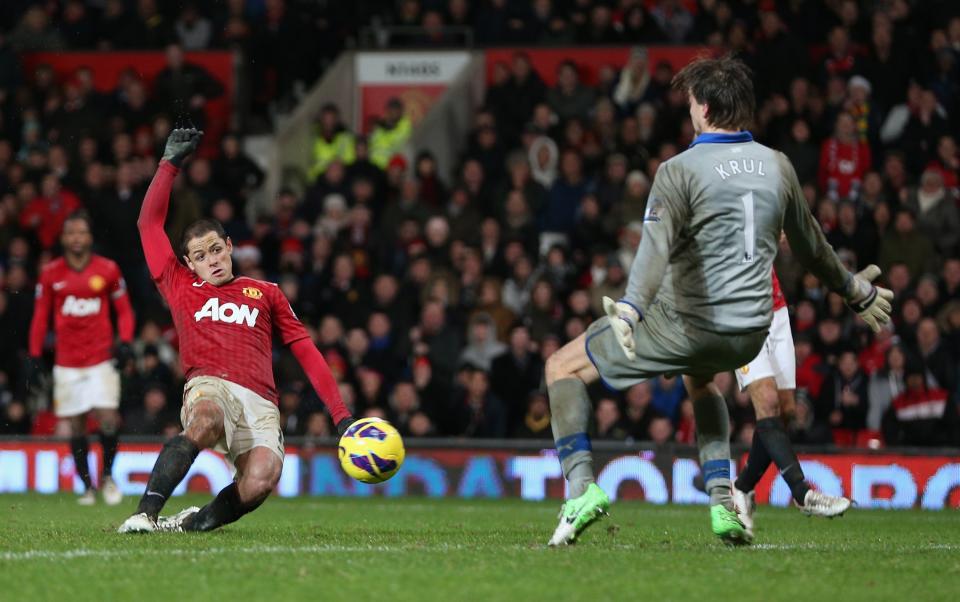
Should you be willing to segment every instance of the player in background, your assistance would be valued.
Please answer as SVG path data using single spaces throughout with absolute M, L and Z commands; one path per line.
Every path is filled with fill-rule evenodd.
M 792 417 L 795 408 L 796 360 L 787 304 L 775 272 L 773 272 L 773 318 L 769 333 L 761 351 L 753 361 L 735 371 L 740 389 L 748 392 L 756 413 L 756 427 L 746 465 L 734 483 L 733 496 L 737 514 L 751 539 L 753 535 L 754 488 L 772 462 L 776 465 L 801 510 L 808 515 L 831 517 L 841 515 L 850 507 L 851 501 L 847 498 L 828 495 L 810 488 L 805 481 L 804 473 L 784 427 L 784 421 Z
M 712 532 L 727 543 L 748 543 L 750 537 L 735 511 L 730 478 L 729 416 L 725 401 L 712 381 L 716 373 L 736 369 L 753 359 L 762 348 L 772 321 L 771 269 L 782 229 L 800 263 L 843 298 L 875 330 L 889 320 L 891 292 L 870 284 L 880 271 L 873 266 L 856 275 L 848 272 L 827 242 L 806 204 L 794 170 L 784 155 L 755 142 L 746 129 L 753 120 L 755 100 L 751 73 L 742 62 L 728 58 L 695 60 L 678 73 L 672 84 L 687 94 L 696 137 L 690 148 L 660 165 L 649 196 L 641 240 L 631 270 L 625 295 L 620 301 L 604 298 L 605 314 L 582 334 L 549 357 L 545 369 L 555 442 L 570 494 L 549 545 L 568 544 L 609 509 L 609 496 L 596 485 L 587 426 L 591 412 L 586 386 L 600 378 L 607 387 L 620 390 L 662 374 L 682 374 L 687 391 L 693 401 L 701 465 L 709 498 Z
M 96 498 L 87 460 L 89 443 L 86 432 L 87 414 L 94 410 L 100 427 L 99 438 L 103 450 L 100 490 L 105 502 L 110 505 L 120 504 L 122 494 L 112 478 L 112 468 L 118 445 L 120 377 L 113 357 L 121 367 L 132 357 L 130 345 L 134 335 L 135 319 L 122 275 L 116 263 L 92 252 L 93 241 L 90 217 L 84 211 L 77 211 L 64 221 L 61 237 L 63 255 L 44 266 L 36 286 L 34 311 L 29 334 L 29 381 L 35 383 L 42 368 L 43 347 L 52 313 L 55 339 L 55 358 L 53 370 L 53 410 L 58 419 L 56 435 L 70 437 L 70 446 L 77 473 L 86 489 L 77 501 L 83 505 L 94 505 Z M 109 307 L 113 304 L 120 342 L 115 345 Z
M 277 405 L 278 399 L 272 367 L 272 341 L 275 333 L 293 352 L 319 396 L 327 406 L 340 434 L 354 421 L 340 397 L 336 383 L 323 358 L 277 285 L 233 274 L 231 254 L 233 244 L 217 221 L 203 219 L 185 228 L 181 250 L 186 267 L 179 262 L 163 229 L 172 185 L 185 158 L 195 150 L 203 134 L 195 129 L 176 129 L 169 135 L 163 157 L 147 192 L 138 222 L 147 264 L 153 279 L 168 303 L 180 341 L 181 364 L 186 378 L 181 415 L 184 431 L 165 444 L 153 468 L 136 512 L 121 525 L 118 532 L 181 531 L 208 531 L 239 519 L 263 503 L 279 481 L 284 457 L 283 437 Z M 235 480 L 203 508 L 192 507 L 158 522 L 158 514 L 201 450 L 211 448 L 226 454 L 236 468 Z

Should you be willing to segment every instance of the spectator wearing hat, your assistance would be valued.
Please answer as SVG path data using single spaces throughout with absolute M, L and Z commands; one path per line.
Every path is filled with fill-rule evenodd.
M 460 355 L 460 364 L 470 364 L 489 373 L 494 358 L 507 351 L 507 345 L 498 340 L 496 328 L 491 316 L 484 312 L 475 312 L 468 323 L 468 343 Z
M 957 207 L 957 200 L 944 185 L 942 174 L 938 170 L 927 168 L 920 177 L 920 186 L 910 189 L 905 205 L 917 216 L 916 228 L 919 232 L 933 243 L 934 247 L 941 257 L 950 257 L 956 254 L 958 241 L 960 243 L 960 212 Z

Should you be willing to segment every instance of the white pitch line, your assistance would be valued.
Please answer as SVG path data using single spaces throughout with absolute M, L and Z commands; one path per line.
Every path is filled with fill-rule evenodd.
M 383 545 L 355 546 L 319 545 L 315 546 L 252 546 L 236 548 L 217 547 L 194 549 L 173 548 L 165 549 L 120 550 L 83 548 L 59 551 L 39 550 L 13 551 L 0 551 L 0 561 L 65 560 L 88 558 L 103 558 L 126 557 L 138 555 L 155 556 L 200 556 L 242 554 L 312 554 L 424 552 L 445 552 L 461 550 L 480 550 L 472 546 L 446 545 L 420 546 L 416 545 Z M 835 551 L 841 550 L 884 551 L 890 548 L 881 544 L 856 547 L 809 543 L 785 544 L 762 543 L 740 549 L 740 550 L 773 551 L 808 550 Z M 912 547 L 917 551 L 960 551 L 960 544 L 942 543 L 932 543 Z M 548 548 L 527 544 L 516 544 L 503 546 L 492 546 L 501 550 L 507 549 L 540 552 Z M 630 551 L 636 549 L 632 544 L 613 544 L 608 551 Z
M 396 546 L 379 545 L 375 546 L 302 546 L 298 547 L 282 546 L 258 546 L 235 548 L 225 548 L 221 547 L 194 549 L 171 548 L 167 549 L 116 550 L 104 549 L 88 549 L 84 548 L 60 551 L 38 550 L 16 551 L 0 551 L 0 561 L 37 560 L 67 560 L 81 558 L 106 558 L 137 555 L 176 556 L 196 556 L 230 554 L 238 553 L 245 554 L 344 553 L 369 552 L 384 552 L 388 553 L 422 551 L 431 552 L 441 552 L 464 549 L 460 546 L 445 545 L 439 546 Z

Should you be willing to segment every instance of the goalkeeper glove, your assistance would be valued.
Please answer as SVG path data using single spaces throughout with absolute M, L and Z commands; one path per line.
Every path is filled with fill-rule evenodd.
M 847 286 L 844 297 L 846 302 L 875 333 L 880 331 L 883 325 L 890 321 L 892 308 L 891 302 L 895 296 L 891 290 L 873 285 L 872 281 L 880 275 L 881 271 L 878 266 L 871 264 L 859 272 L 853 275 Z
M 204 132 L 199 131 L 194 128 L 179 128 L 173 130 L 168 137 L 162 158 L 178 168 L 180 168 L 185 158 L 195 151 Z
M 628 359 L 633 361 L 636 357 L 634 331 L 642 316 L 637 308 L 630 303 L 622 300 L 616 302 L 605 296 L 602 300 L 603 309 L 608 318 L 616 338 Z

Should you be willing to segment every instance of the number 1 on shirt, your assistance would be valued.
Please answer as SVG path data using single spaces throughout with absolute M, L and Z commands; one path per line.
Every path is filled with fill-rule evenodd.
M 753 192 L 749 191 L 740 197 L 744 207 L 744 250 L 742 263 L 752 263 L 754 259 L 755 242 L 754 205 Z

